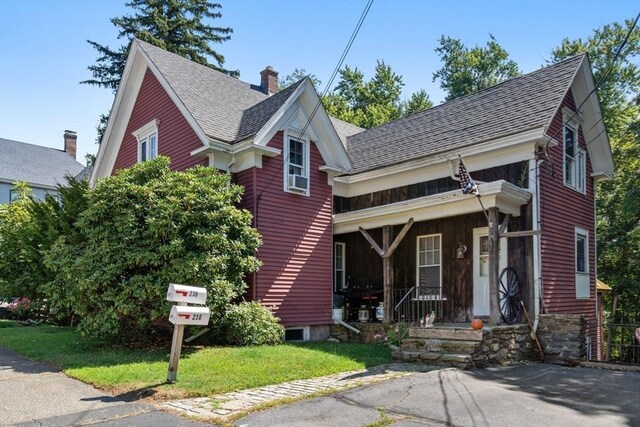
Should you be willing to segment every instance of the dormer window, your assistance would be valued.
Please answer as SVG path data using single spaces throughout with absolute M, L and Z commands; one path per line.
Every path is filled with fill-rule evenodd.
M 285 172 L 285 191 L 309 195 L 309 147 L 310 143 L 307 138 L 300 137 L 287 134 L 285 137 L 285 152 L 284 154 L 286 163 Z
M 564 151 L 563 161 L 564 167 L 564 181 L 565 185 L 581 193 L 585 193 L 585 152 L 579 147 L 578 138 L 578 127 L 571 124 L 566 124 L 563 131 Z
M 136 138 L 138 145 L 138 162 L 142 162 L 148 160 L 156 158 L 158 155 L 158 120 L 153 120 L 133 133 Z

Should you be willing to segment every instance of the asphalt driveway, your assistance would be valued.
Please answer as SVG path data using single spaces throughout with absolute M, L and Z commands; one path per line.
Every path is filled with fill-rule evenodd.
M 467 371 L 448 369 L 420 373 L 323 397 L 279 407 L 252 414 L 235 422 L 240 426 L 361 426 L 371 424 L 401 426 L 495 426 L 539 427 L 640 426 L 640 372 L 623 372 L 590 368 L 571 368 L 553 365 L 533 363 L 513 366 Z
M 208 424 L 194 423 L 169 413 L 158 411 L 154 406 L 142 403 L 128 402 L 120 398 L 108 395 L 82 382 L 69 378 L 54 368 L 32 361 L 0 347 L 0 426 L 44 426 L 51 427 L 91 425 L 104 426 L 188 426 L 208 426 Z

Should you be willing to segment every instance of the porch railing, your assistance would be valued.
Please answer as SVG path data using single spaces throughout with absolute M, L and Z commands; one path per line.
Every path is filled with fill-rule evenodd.
M 392 293 L 391 315 L 394 322 L 407 322 L 411 324 L 420 324 L 420 319 L 424 320 L 426 316 L 435 316 L 435 322 L 442 322 L 443 308 L 443 301 L 442 292 L 440 287 L 414 287 L 402 289 L 394 289 Z
M 640 337 L 638 332 L 640 324 L 607 323 L 604 326 L 605 344 L 605 360 L 610 362 L 636 364 L 640 364 Z

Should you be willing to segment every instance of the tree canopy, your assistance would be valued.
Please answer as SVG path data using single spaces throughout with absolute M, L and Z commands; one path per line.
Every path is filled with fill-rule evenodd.
M 592 35 L 585 40 L 579 39 L 574 40 L 564 39 L 560 45 L 552 51 L 550 62 L 556 62 L 586 52 L 592 65 L 595 81 L 600 83 L 597 92 L 602 106 L 603 118 L 612 148 L 616 171 L 613 179 L 601 183 L 597 193 L 598 275 L 612 287 L 614 295 L 620 295 L 619 314 L 627 317 L 627 321 L 640 322 L 640 188 L 637 183 L 640 176 L 640 68 L 637 63 L 640 52 L 640 30 L 631 19 L 623 23 L 611 23 L 595 29 Z M 629 37 L 616 59 L 616 52 L 623 43 L 628 33 Z M 587 143 L 597 136 L 586 134 Z
M 228 27 L 219 27 L 210 25 L 205 21 L 221 18 L 221 5 L 204 0 L 133 0 L 125 5 L 134 10 L 134 14 L 110 19 L 114 26 L 118 28 L 118 39 L 124 39 L 123 45 L 115 49 L 91 40 L 86 41 L 97 50 L 98 56 L 95 64 L 88 67 L 92 75 L 91 79 L 83 80 L 81 84 L 89 84 L 110 89 L 115 93 L 119 85 L 126 62 L 132 39 L 137 38 L 199 63 L 236 77 L 240 76 L 238 71 L 224 68 L 225 57 L 212 48 L 211 44 L 219 44 L 230 39 L 233 30 Z M 109 117 L 108 113 L 100 116 L 98 120 L 96 142 L 100 143 Z
M 322 99 L 328 114 L 345 121 L 364 128 L 371 128 L 422 110 L 432 107 L 432 103 L 424 90 L 413 93 L 409 101 L 401 101 L 401 95 L 403 85 L 402 76 L 395 73 L 390 66 L 378 60 L 375 70 L 375 76 L 366 82 L 363 73 L 357 68 L 346 67 L 340 71 L 340 80 L 335 89 Z
M 90 40 L 86 41 L 98 51 L 98 57 L 95 64 L 88 67 L 92 74 L 93 78 L 81 82 L 111 89 L 115 92 L 118 87 L 126 61 L 131 41 L 134 37 L 150 43 L 196 62 L 238 77 L 238 71 L 231 71 L 223 68 L 225 57 L 213 49 L 210 44 L 219 44 L 230 39 L 233 30 L 228 27 L 215 27 L 203 22 L 207 19 L 213 20 L 222 16 L 219 10 L 222 5 L 204 0 L 133 0 L 125 5 L 135 10 L 135 14 L 112 18 L 111 22 L 119 30 L 118 39 L 125 39 L 124 43 L 118 48 L 114 49 Z M 211 57 L 214 62 L 210 62 Z
M 490 38 L 485 47 L 477 46 L 470 48 L 466 47 L 460 39 L 442 36 L 439 40 L 440 46 L 435 49 L 443 62 L 443 66 L 433 74 L 433 81 L 440 80 L 440 87 L 447 92 L 447 101 L 485 89 L 520 74 L 517 63 L 510 59 L 507 51 L 499 45 L 494 36 L 490 34 Z
M 282 90 L 286 88 L 300 80 L 306 77 L 310 77 L 309 78 L 317 90 L 321 89 L 320 88 L 321 82 L 313 73 L 309 73 L 303 68 L 301 69 L 295 68 L 293 72 L 279 79 L 278 84 L 279 90 Z

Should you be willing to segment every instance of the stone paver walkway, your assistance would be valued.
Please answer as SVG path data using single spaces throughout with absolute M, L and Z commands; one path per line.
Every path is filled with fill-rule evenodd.
M 250 410 L 258 405 L 285 399 L 294 399 L 316 394 L 332 392 L 408 375 L 413 372 L 424 372 L 438 368 L 423 365 L 398 363 L 378 366 L 367 369 L 340 373 L 322 377 L 296 381 L 212 396 L 178 400 L 168 402 L 163 405 L 165 408 L 180 412 L 191 416 L 209 418 L 213 417 L 223 419 Z

